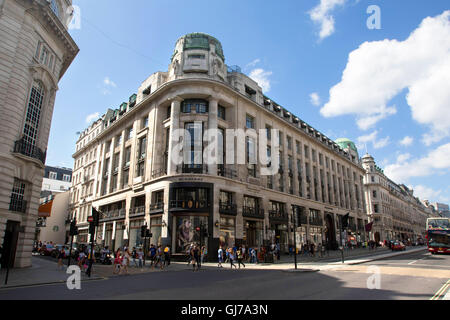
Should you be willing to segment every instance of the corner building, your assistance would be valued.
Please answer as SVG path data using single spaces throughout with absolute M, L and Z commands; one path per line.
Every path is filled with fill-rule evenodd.
M 115 110 L 110 109 L 97 121 L 80 135 L 74 156 L 75 163 L 72 191 L 72 215 L 76 216 L 80 232 L 77 242 L 89 241 L 87 217 L 91 214 L 92 206 L 101 210 L 103 214 L 95 241 L 116 249 L 124 244 L 132 247 L 141 245 L 140 226 L 147 224 L 151 230 L 153 244 L 170 245 L 174 254 L 184 254 L 190 242 L 206 245 L 213 258 L 219 245 L 229 246 L 242 244 L 259 247 L 277 242 L 285 253 L 294 242 L 293 215 L 297 217 L 296 227 L 297 246 L 307 241 L 326 244 L 332 249 L 336 249 L 340 240 L 339 217 L 350 211 L 349 230 L 361 241 L 365 240 L 364 226 L 367 222 L 363 192 L 363 170 L 356 150 L 348 148 L 348 143 L 339 145 L 263 94 L 260 85 L 240 72 L 239 66 L 226 66 L 221 42 L 206 34 L 194 33 L 183 36 L 178 40 L 167 72 L 156 72 L 143 82 L 137 93 Z M 261 164 L 251 164 L 250 158 L 255 152 L 258 140 L 249 134 L 245 138 L 245 164 L 176 164 L 171 162 L 173 146 L 180 141 L 172 138 L 176 129 L 199 130 L 204 131 L 212 128 L 219 129 L 218 144 L 226 160 L 228 140 L 233 139 L 235 143 L 234 156 L 235 160 L 239 151 L 236 147 L 238 138 L 226 134 L 226 129 L 242 129 L 247 133 L 252 129 L 266 131 L 268 143 L 267 151 L 270 155 L 275 137 L 271 136 L 271 129 L 279 129 L 280 165 L 277 174 L 268 176 L 260 175 Z M 193 135 L 182 142 L 183 152 L 194 159 L 196 147 L 206 148 L 208 143 Z
M 8 257 L 10 267 L 31 267 L 31 255 L 40 201 L 40 195 L 45 167 L 46 153 L 54 106 L 58 84 L 79 51 L 78 47 L 70 35 L 65 24 L 69 17 L 66 13 L 72 4 L 72 0 L 0 0 L 0 182 L 0 241 L 4 249 L 1 264 L 6 268 L 6 257 Z

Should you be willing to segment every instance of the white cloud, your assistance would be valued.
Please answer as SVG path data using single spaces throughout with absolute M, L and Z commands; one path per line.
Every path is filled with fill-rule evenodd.
M 249 75 L 250 79 L 251 78 L 259 84 L 263 90 L 263 92 L 267 92 L 270 91 L 271 85 L 270 79 L 268 78 L 272 75 L 272 71 L 265 71 L 264 69 L 258 68 L 253 70 L 252 70 Z
M 380 149 L 386 146 L 390 143 L 390 137 L 388 136 L 384 138 L 380 139 L 377 139 L 378 131 L 376 130 L 370 134 L 361 136 L 357 138 L 358 149 L 359 148 L 361 149 L 367 146 L 368 141 L 372 143 L 373 148 L 378 149 Z
M 399 143 L 404 146 L 409 146 L 413 143 L 414 139 L 412 137 L 406 136 L 399 142 Z
M 108 87 L 112 87 L 116 88 L 117 86 L 113 81 L 108 78 L 110 77 L 105 77 L 104 81 L 103 82 L 107 87 L 110 86 Z
M 100 115 L 100 113 L 98 112 L 91 114 L 86 117 L 86 123 L 88 123 L 88 124 L 95 120 L 99 119 Z
M 421 185 L 417 185 L 413 187 L 408 187 L 414 190 L 414 195 L 420 199 L 423 200 L 428 200 L 432 202 L 437 200 L 437 199 L 440 195 L 442 192 L 442 190 L 434 190 L 431 188 Z
M 249 63 L 245 66 L 246 70 L 248 68 L 255 67 L 259 62 L 260 64 L 260 59 L 258 58 Z
M 324 39 L 334 33 L 335 29 L 334 24 L 335 23 L 334 18 L 330 13 L 338 6 L 341 6 L 345 4 L 346 0 L 320 0 L 320 2 L 318 5 L 308 12 L 312 21 L 320 25 L 320 29 L 319 36 L 320 40 Z
M 407 160 L 411 158 L 411 155 L 408 153 L 404 154 L 401 154 L 397 156 L 397 163 L 403 163 Z
M 313 104 L 315 106 L 319 106 L 321 102 L 320 103 L 320 98 L 318 94 L 315 92 L 310 94 L 310 100 L 311 104 Z
M 393 180 L 400 183 L 414 177 L 424 177 L 439 174 L 444 174 L 450 171 L 450 143 L 448 143 L 438 147 L 430 152 L 424 157 L 407 161 L 404 159 L 399 159 L 404 161 L 398 161 L 385 167 L 385 174 Z
M 396 108 L 388 105 L 391 100 L 405 89 L 409 90 L 406 100 L 411 108 L 413 119 L 419 123 L 430 126 L 430 132 L 423 137 L 423 141 L 428 145 L 438 141 L 450 135 L 450 114 L 448 110 L 450 103 L 450 92 L 449 88 L 450 78 L 450 11 L 445 11 L 439 16 L 425 18 L 417 29 L 413 31 L 407 39 L 403 41 L 385 39 L 381 41 L 365 42 L 349 54 L 347 65 L 343 72 L 341 81 L 330 89 L 330 98 L 320 111 L 324 117 L 331 117 L 349 114 L 356 114 L 358 126 L 362 129 L 366 130 L 388 116 L 396 113 Z

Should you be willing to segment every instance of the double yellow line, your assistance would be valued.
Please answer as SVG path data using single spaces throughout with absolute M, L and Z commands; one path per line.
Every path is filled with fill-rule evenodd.
M 448 288 L 449 290 L 450 286 L 450 278 L 436 293 L 430 300 L 439 300 L 442 296 L 446 294 Z

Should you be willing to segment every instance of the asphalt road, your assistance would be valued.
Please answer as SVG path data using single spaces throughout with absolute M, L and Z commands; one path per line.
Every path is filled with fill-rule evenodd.
M 236 270 L 209 268 L 194 273 L 186 266 L 186 270 L 118 276 L 96 281 L 82 281 L 81 290 L 68 290 L 65 284 L 47 285 L 23 288 L 0 289 L 0 300 L 19 299 L 42 299 L 75 300 L 80 299 L 155 300 L 299 300 L 303 299 L 334 300 L 397 300 L 410 299 L 429 300 L 449 279 L 450 255 L 433 256 L 424 251 L 362 264 L 317 272 L 292 273 L 275 270 Z

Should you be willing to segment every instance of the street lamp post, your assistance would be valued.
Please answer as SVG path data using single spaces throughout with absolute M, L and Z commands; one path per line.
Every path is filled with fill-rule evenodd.
M 297 212 L 298 208 L 296 206 L 295 209 L 293 207 L 293 223 L 294 229 L 293 227 L 294 233 L 293 231 L 294 239 L 294 254 L 295 270 L 297 270 L 297 255 L 296 238 L 296 221 L 298 210 Z

